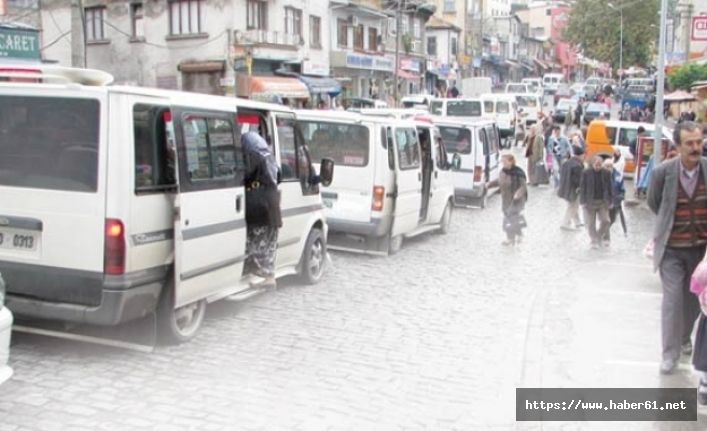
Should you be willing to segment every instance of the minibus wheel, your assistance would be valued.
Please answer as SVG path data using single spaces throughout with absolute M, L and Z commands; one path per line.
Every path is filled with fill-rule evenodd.
M 403 241 L 403 236 L 399 235 L 393 236 L 391 231 L 388 237 L 388 255 L 392 255 L 396 254 L 401 250 Z
M 447 204 L 443 213 L 440 223 L 439 234 L 448 234 L 451 222 L 453 207 L 451 200 Z
M 200 300 L 175 309 L 174 306 L 174 290 L 173 281 L 164 286 L 165 290 L 160 301 L 157 313 L 160 339 L 167 344 L 177 344 L 185 342 L 193 338 L 201 326 L 206 312 L 206 300 Z
M 303 253 L 300 268 L 300 275 L 303 281 L 307 284 L 313 285 L 319 282 L 323 275 L 326 262 L 326 244 L 320 229 L 315 228 L 310 231 Z

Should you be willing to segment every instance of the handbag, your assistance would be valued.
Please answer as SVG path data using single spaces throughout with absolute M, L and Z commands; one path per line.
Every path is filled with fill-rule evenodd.
M 534 171 L 536 181 L 538 184 L 545 185 L 549 184 L 549 175 L 544 163 L 541 161 L 536 164 L 535 169 L 535 173 Z

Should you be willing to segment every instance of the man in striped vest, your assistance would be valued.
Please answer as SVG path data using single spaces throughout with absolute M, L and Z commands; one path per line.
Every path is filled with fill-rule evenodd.
M 662 321 L 662 359 L 660 370 L 661 374 L 672 374 L 676 369 L 681 353 L 689 355 L 692 351 L 690 336 L 700 311 L 698 300 L 689 290 L 690 278 L 695 268 L 704 257 L 707 239 L 707 159 L 702 159 L 703 141 L 702 127 L 693 122 L 684 122 L 676 126 L 673 137 L 679 156 L 663 163 L 653 171 L 648 191 L 648 205 L 657 216 L 654 232 L 654 269 L 659 269 L 663 290 L 661 313 Z

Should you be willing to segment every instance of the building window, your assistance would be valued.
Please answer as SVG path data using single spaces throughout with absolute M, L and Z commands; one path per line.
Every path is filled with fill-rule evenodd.
M 347 21 L 342 19 L 337 19 L 337 43 L 339 47 L 344 47 L 344 48 L 348 47 L 348 28 Z
M 360 24 L 354 28 L 354 49 L 363 50 L 364 48 L 364 25 Z
M 143 4 L 139 3 L 131 4 L 131 7 L 132 37 L 134 39 L 144 39 L 144 25 Z
M 458 52 L 457 39 L 456 37 L 452 37 L 451 40 L 451 54 L 454 56 L 456 56 Z
M 259 0 L 247 0 L 247 29 L 252 29 L 267 30 L 267 2 Z
M 413 30 L 414 38 L 416 39 L 420 39 L 421 37 L 421 30 L 420 21 L 417 19 L 413 18 Z
M 198 34 L 202 32 L 203 24 L 204 0 L 169 0 L 170 30 L 170 35 L 181 35 Z
M 310 47 L 321 48 L 321 18 L 316 16 L 310 16 L 310 29 L 309 27 L 310 35 Z
M 101 41 L 105 40 L 104 25 L 105 7 L 93 7 L 91 8 L 85 8 L 85 15 L 86 39 L 87 42 Z
M 368 49 L 371 51 L 378 51 L 378 32 L 376 28 L 369 27 L 368 32 Z
M 429 55 L 436 56 L 437 54 L 437 41 L 436 37 L 428 37 L 427 40 L 427 54 Z
M 289 7 L 285 7 L 285 33 L 287 34 L 299 36 L 301 37 L 302 33 L 302 10 Z
M 444 7 L 443 12 L 446 13 L 455 13 L 456 9 L 455 8 L 455 1 L 453 0 L 445 0 L 444 3 Z

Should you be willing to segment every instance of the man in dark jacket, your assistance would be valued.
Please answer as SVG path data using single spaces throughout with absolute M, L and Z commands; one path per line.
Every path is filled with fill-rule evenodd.
M 587 225 L 591 243 L 591 248 L 596 249 L 603 245 L 608 247 L 608 243 L 601 244 L 601 242 L 610 226 L 610 215 L 609 211 L 613 198 L 613 194 L 611 173 L 603 168 L 603 162 L 602 158 L 598 156 L 594 156 L 591 161 L 591 166 L 585 170 L 582 174 L 580 186 L 580 204 L 584 207 L 585 221 Z M 600 225 L 598 231 L 596 227 L 597 216 L 599 219 Z
M 567 201 L 567 207 L 563 221 L 560 227 L 564 230 L 573 230 L 570 224 L 574 221 L 575 229 L 580 228 L 582 225 L 579 215 L 579 190 L 581 182 L 583 167 L 584 150 L 579 146 L 575 145 L 572 149 L 572 157 L 563 164 L 560 171 L 560 183 L 558 191 L 558 196 Z

